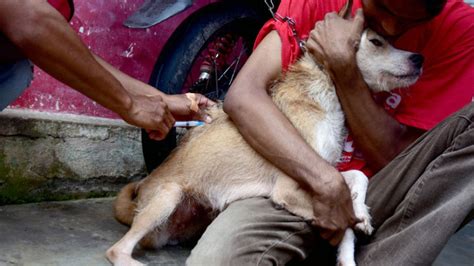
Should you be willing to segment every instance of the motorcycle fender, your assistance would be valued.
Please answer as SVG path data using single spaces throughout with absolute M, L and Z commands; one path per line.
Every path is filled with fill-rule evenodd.
M 157 24 L 189 8 L 193 4 L 193 0 L 145 0 L 142 6 L 123 22 L 123 25 L 130 28 L 147 28 Z

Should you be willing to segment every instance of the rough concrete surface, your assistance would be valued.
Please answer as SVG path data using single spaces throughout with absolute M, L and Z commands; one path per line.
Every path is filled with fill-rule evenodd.
M 120 224 L 112 218 L 112 198 L 73 201 L 42 203 L 18 205 L 0 206 L 0 265 L 85 265 L 89 266 L 102 265 L 109 265 L 104 256 L 104 252 L 127 232 L 127 227 Z M 461 266 L 466 265 L 472 266 L 474 261 L 474 223 L 472 222 L 453 237 L 436 261 L 434 265 L 438 266 L 451 265 Z M 189 248 L 175 246 L 156 251 L 146 251 L 138 249 L 133 253 L 135 258 L 149 265 L 184 265 L 185 258 L 189 255 Z
M 121 187 L 132 179 L 145 176 L 145 169 L 141 146 L 140 129 L 128 125 L 123 121 L 74 115 L 42 113 L 19 110 L 8 110 L 0 113 L 0 181 L 0 204 L 78 198 L 94 196 L 104 196 L 113 194 Z
M 95 199 L 72 201 L 0 206 L 0 265 L 56 265 L 60 266 L 67 265 L 81 266 L 110 265 L 104 256 L 105 251 L 125 234 L 127 227 L 116 222 L 112 216 L 112 198 Z M 135 258 L 152 265 L 183 265 L 185 259 L 189 253 L 189 249 L 176 246 L 157 251 L 146 251 L 138 249 L 134 254 Z

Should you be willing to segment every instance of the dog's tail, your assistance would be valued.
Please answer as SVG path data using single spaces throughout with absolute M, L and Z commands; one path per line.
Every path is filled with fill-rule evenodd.
M 117 196 L 114 207 L 114 215 L 117 221 L 123 224 L 130 226 L 133 222 L 135 211 L 137 206 L 134 200 L 137 196 L 136 189 L 137 191 L 138 182 L 134 182 L 128 184 L 121 190 Z

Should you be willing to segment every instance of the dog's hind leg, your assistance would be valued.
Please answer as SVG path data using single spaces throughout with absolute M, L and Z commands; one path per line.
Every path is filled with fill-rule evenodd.
M 124 237 L 109 249 L 106 253 L 107 259 L 115 265 L 144 265 L 133 259 L 131 255 L 136 244 L 149 232 L 155 228 L 165 224 L 170 216 L 172 214 L 183 197 L 183 192 L 181 187 L 175 183 L 166 183 L 159 186 L 154 195 L 147 204 L 136 214 L 131 227 Z
M 356 238 L 352 229 L 348 228 L 345 232 L 344 236 L 338 248 L 337 259 L 337 265 L 340 266 L 354 266 L 356 265 L 354 257 L 355 248 L 355 244 Z

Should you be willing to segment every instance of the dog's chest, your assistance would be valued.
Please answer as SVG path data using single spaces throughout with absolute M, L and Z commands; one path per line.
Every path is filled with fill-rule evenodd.
M 332 164 L 336 163 L 339 158 L 342 151 L 344 135 L 345 135 L 344 120 L 344 115 L 337 96 L 335 88 L 329 76 L 317 66 L 309 56 L 305 55 L 298 62 L 293 64 L 280 83 L 275 85 L 273 93 L 273 99 L 279 108 L 288 118 L 304 138 L 320 156 Z

